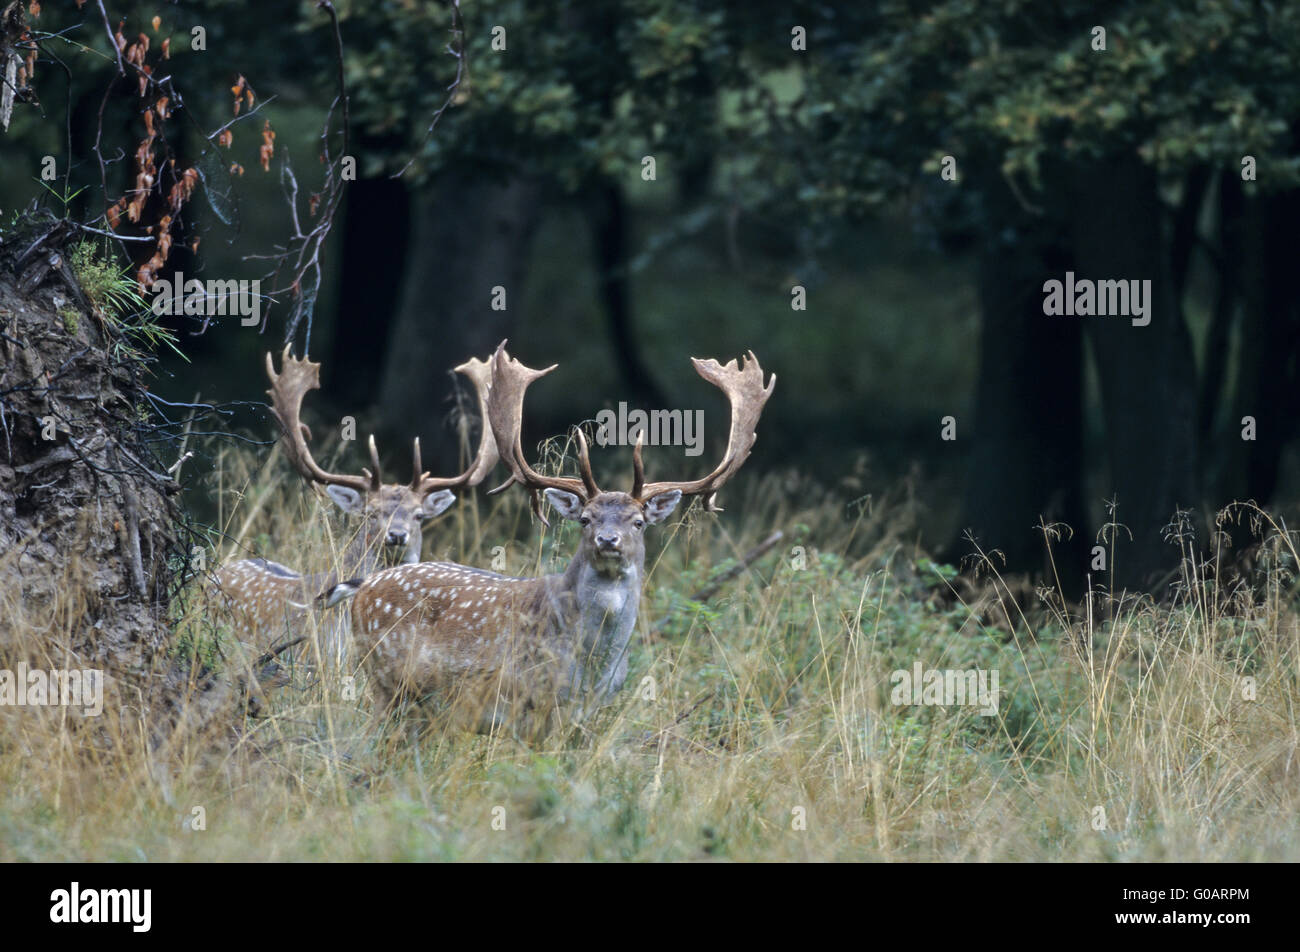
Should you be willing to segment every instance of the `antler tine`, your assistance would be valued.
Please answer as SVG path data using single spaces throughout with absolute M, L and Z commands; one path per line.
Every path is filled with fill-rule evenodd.
M 413 437 L 413 464 L 412 468 L 413 474 L 411 489 L 418 492 L 420 485 L 420 481 L 425 474 L 422 465 L 419 437 Z
M 324 470 L 314 461 L 307 444 L 311 437 L 310 429 L 300 421 L 301 405 L 306 393 L 319 387 L 320 364 L 312 362 L 306 357 L 300 360 L 291 356 L 290 347 L 286 345 L 281 358 L 282 371 L 276 374 L 272 353 L 266 353 L 266 368 L 271 387 L 267 394 L 271 397 L 271 409 L 281 428 L 283 451 L 295 469 L 307 480 L 324 484 L 344 486 L 364 493 L 377 488 L 378 468 L 376 464 L 373 480 L 369 472 L 364 476 L 331 473 Z M 375 457 L 372 438 L 372 460 Z
M 578 446 L 578 461 L 581 478 L 589 498 L 593 498 L 601 492 L 594 478 L 590 463 L 588 445 L 583 430 L 579 426 L 575 430 Z
M 481 432 L 477 450 L 467 469 L 458 476 L 446 478 L 432 477 L 422 470 L 418 437 L 414 446 L 414 474 L 411 488 L 421 496 L 435 489 L 448 488 L 457 489 L 479 485 L 495 467 L 499 459 L 498 447 L 490 424 L 488 410 L 492 381 L 492 369 L 491 360 L 485 361 L 474 357 L 453 369 L 470 380 L 475 390 L 481 424 Z
M 705 497 L 705 508 L 710 511 L 719 511 L 714 503 L 717 490 L 728 481 L 746 460 L 756 440 L 755 428 L 764 406 L 774 389 L 776 378 L 774 373 L 765 387 L 763 381 L 764 373 L 755 355 L 750 350 L 738 366 L 734 359 L 723 366 L 714 359 L 691 358 L 697 373 L 726 394 L 731 407 L 731 425 L 726 452 L 721 462 L 711 473 L 699 480 L 680 482 L 662 482 L 643 484 L 639 442 L 634 454 L 634 496 L 643 502 L 661 493 L 676 490 L 686 495 L 701 495 Z
M 630 495 L 637 499 L 641 499 L 644 487 L 644 467 L 642 457 L 643 433 L 638 432 L 637 440 L 634 448 L 633 459 L 634 478 Z
M 368 441 L 368 449 L 371 462 L 371 468 L 362 468 L 362 472 L 369 481 L 369 491 L 378 491 L 381 486 L 381 477 L 380 464 L 375 439 L 372 433 Z
M 584 437 L 579 437 L 579 463 L 583 471 L 583 479 L 544 476 L 531 468 L 524 457 L 521 440 L 521 419 L 525 391 L 532 382 L 554 370 L 556 365 L 540 370 L 527 367 L 506 352 L 504 339 L 494 353 L 491 362 L 492 375 L 488 401 L 488 416 L 498 451 L 511 473 L 511 480 L 493 492 L 500 491 L 512 483 L 518 483 L 528 489 L 532 495 L 533 511 L 546 523 L 540 507 L 539 490 L 551 488 L 571 493 L 586 502 L 600 492 L 591 476 Z

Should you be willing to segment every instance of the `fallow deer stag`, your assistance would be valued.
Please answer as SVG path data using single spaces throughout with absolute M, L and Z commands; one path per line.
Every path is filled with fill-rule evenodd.
M 316 463 L 307 445 L 312 433 L 299 417 L 305 393 L 319 388 L 319 363 L 293 357 L 286 346 L 278 375 L 270 353 L 266 354 L 266 368 L 270 383 L 271 410 L 281 428 L 283 451 L 296 471 L 312 484 L 320 484 L 343 512 L 360 517 L 360 527 L 347 545 L 336 571 L 302 575 L 283 565 L 260 558 L 230 563 L 217 571 L 216 580 L 247 640 L 263 649 L 280 636 L 301 634 L 302 624 L 318 595 L 341 579 L 364 577 L 379 568 L 385 560 L 419 562 L 422 545 L 421 522 L 441 513 L 455 501 L 453 490 L 478 485 L 497 464 L 498 456 L 487 416 L 487 398 L 491 374 L 489 362 L 472 358 L 454 369 L 470 380 L 476 392 L 483 429 L 475 456 L 463 474 L 448 478 L 432 477 L 423 470 L 418 436 L 413 443 L 413 478 L 409 484 L 382 483 L 375 437 L 369 439 L 370 468 L 358 475 L 327 472 Z M 345 642 L 340 638 L 330 648 L 341 658 Z
M 716 492 L 743 464 L 755 443 L 755 425 L 775 385 L 775 376 L 764 386 L 764 373 L 752 352 L 739 363 L 692 359 L 698 374 L 725 392 L 731 406 L 731 428 L 724 460 L 709 474 L 694 481 L 645 483 L 639 439 L 633 455 L 634 475 L 631 493 L 602 491 L 593 479 L 585 438 L 577 431 L 580 479 L 540 475 L 525 462 L 520 435 L 524 392 L 530 383 L 555 369 L 533 370 L 505 354 L 504 341 L 493 356 L 488 415 L 495 440 L 512 477 L 497 492 L 516 482 L 531 491 L 534 512 L 543 520 L 539 492 L 560 515 L 582 525 L 578 551 L 564 573 L 535 578 L 516 578 L 449 563 L 423 563 L 386 569 L 360 582 L 342 582 L 324 596 L 330 604 L 351 596 L 354 639 L 370 676 L 378 710 L 386 710 L 396 698 L 434 698 L 454 708 L 462 723 L 484 732 L 507 724 L 518 730 L 541 730 L 566 713 L 574 719 L 611 699 L 627 679 L 629 645 L 640 602 L 645 553 L 643 530 L 669 516 L 684 496 L 702 496 L 712 512 Z

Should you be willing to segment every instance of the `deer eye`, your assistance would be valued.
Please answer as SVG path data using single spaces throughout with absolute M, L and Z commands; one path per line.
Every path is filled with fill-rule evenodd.
M 643 529 L 645 524 L 643 520 L 638 518 L 634 520 L 633 524 L 635 528 L 639 530 Z
M 585 527 L 590 524 L 591 520 L 587 515 L 582 515 L 579 520 L 581 526 Z

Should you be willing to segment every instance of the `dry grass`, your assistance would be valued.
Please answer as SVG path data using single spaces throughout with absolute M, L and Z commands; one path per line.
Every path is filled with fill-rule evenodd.
M 931 564 L 906 541 L 914 521 L 907 501 L 851 509 L 788 478 L 753 481 L 728 490 L 726 514 L 669 523 L 651 543 L 649 576 L 629 682 L 616 704 L 586 725 L 529 747 L 507 735 L 473 736 L 415 719 L 371 729 L 363 675 L 352 700 L 342 674 L 297 668 L 264 717 L 247 719 L 241 740 L 182 737 L 159 748 L 144 741 L 130 717 L 106 717 L 98 734 L 77 731 L 64 711 L 0 708 L 0 858 L 36 860 L 611 860 L 1300 860 L 1300 658 L 1292 540 L 1267 521 L 1256 586 L 1233 591 L 1187 567 L 1181 596 L 1170 605 L 1093 598 L 1090 612 L 1015 603 L 995 575 L 985 578 L 979 606 L 945 598 L 950 570 Z M 255 494 L 237 457 L 221 467 L 221 524 L 239 543 L 299 567 L 324 567 L 345 542 L 327 509 L 282 475 L 262 475 Z M 531 526 L 518 496 L 462 502 L 426 532 L 426 555 L 488 566 L 501 545 L 511 574 L 553 567 L 573 550 L 572 533 Z M 973 707 L 892 705 L 889 673 L 919 661 L 929 668 L 997 670 L 1002 691 L 997 715 L 985 718 Z M 701 606 L 687 597 L 775 526 L 787 530 L 789 543 Z M 176 646 L 235 670 L 236 647 L 191 598 Z M 45 657 L 58 634 L 14 604 L 2 605 L 29 637 L 29 658 Z M 185 829 L 196 806 L 203 809 L 206 829 Z

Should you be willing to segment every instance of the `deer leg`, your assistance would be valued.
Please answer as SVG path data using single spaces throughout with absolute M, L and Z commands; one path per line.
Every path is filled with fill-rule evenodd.
M 396 697 L 395 693 L 387 687 L 379 683 L 372 675 L 369 686 L 372 699 L 370 729 L 372 733 L 377 732 L 394 710 Z

